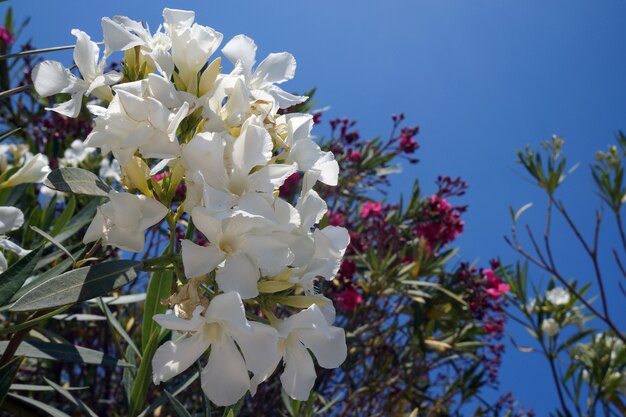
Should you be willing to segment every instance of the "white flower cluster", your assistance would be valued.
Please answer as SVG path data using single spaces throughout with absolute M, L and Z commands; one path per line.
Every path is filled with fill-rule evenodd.
M 73 118 L 79 114 L 83 97 L 92 95 L 108 103 L 107 107 L 91 104 L 87 108 L 96 116 L 95 127 L 83 145 L 100 149 L 103 154 L 112 153 L 122 168 L 121 183 L 127 191 L 138 190 L 143 194 L 110 191 L 108 203 L 100 207 L 84 238 L 85 243 L 96 241 L 135 252 L 144 250 L 144 231 L 168 217 L 169 224 L 188 219 L 205 237 L 203 245 L 186 238 L 180 245 L 186 282 L 170 299 L 175 313 L 157 315 L 153 318 L 165 328 L 186 334 L 181 340 L 167 342 L 158 348 L 153 360 L 154 381 L 156 385 L 183 372 L 210 349 L 208 362 L 202 373 L 202 389 L 216 405 L 232 405 L 249 390 L 252 394 L 282 361 L 285 365 L 280 378 L 286 392 L 295 399 L 306 401 L 317 377 L 310 351 L 322 368 L 337 368 L 347 356 L 344 330 L 332 325 L 335 313 L 331 301 L 316 292 L 316 280 L 333 280 L 350 239 L 345 228 L 318 226 L 328 206 L 313 188 L 318 181 L 331 186 L 337 185 L 338 165 L 331 152 L 323 152 L 312 139 L 313 118 L 310 114 L 281 114 L 279 110 L 304 102 L 308 97 L 292 95 L 277 86 L 295 76 L 296 62 L 291 53 L 271 53 L 255 67 L 257 46 L 245 35 L 237 35 L 220 50 L 234 68 L 229 74 L 221 74 L 221 57 L 208 61 L 221 45 L 223 34 L 194 22 L 194 12 L 164 9 L 164 24 L 153 34 L 141 24 L 126 17 L 103 18 L 104 54 L 85 32 L 72 30 L 78 41 L 73 55 L 81 78 L 56 61 L 42 61 L 32 73 L 36 90 L 43 96 L 69 92 L 71 99 L 50 109 Z M 302 174 L 302 189 L 295 207 L 278 196 L 278 188 L 295 172 Z M 105 61 L 115 51 L 124 51 L 123 73 L 104 72 Z M 178 185 L 185 182 L 186 198 L 175 211 L 171 201 Z

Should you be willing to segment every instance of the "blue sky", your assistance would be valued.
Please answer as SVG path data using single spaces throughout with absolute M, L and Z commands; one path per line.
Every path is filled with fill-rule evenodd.
M 361 134 L 372 137 L 390 131 L 390 114 L 404 112 L 409 123 L 421 126 L 419 164 L 407 168 L 394 179 L 394 195 L 409 191 L 414 179 L 419 178 L 426 192 L 434 190 L 434 180 L 438 174 L 461 176 L 472 186 L 462 202 L 471 206 L 465 216 L 466 232 L 459 241 L 462 259 L 477 260 L 484 265 L 490 257 L 500 256 L 506 264 L 518 259 L 502 239 L 511 226 L 507 206 L 519 207 L 531 201 L 536 204 L 523 218 L 539 230 L 542 226 L 542 196 L 526 181 L 515 161 L 515 151 L 529 144 L 535 145 L 556 133 L 564 137 L 569 161 L 582 163 L 563 188 L 561 196 L 572 209 L 574 219 L 588 223 L 599 204 L 587 169 L 596 150 L 606 148 L 619 129 L 626 129 L 626 39 L 623 35 L 626 2 L 615 0 L 590 1 L 574 0 L 433 0 L 339 1 L 293 2 L 281 0 L 265 3 L 258 2 L 126 1 L 90 2 L 68 0 L 53 2 L 11 2 L 18 17 L 32 17 L 27 33 L 39 48 L 75 43 L 69 29 L 80 28 L 100 39 L 99 17 L 120 14 L 147 21 L 155 30 L 163 7 L 188 8 L 197 11 L 197 20 L 224 33 L 226 39 L 242 32 L 254 38 L 259 46 L 259 57 L 286 49 L 298 59 L 297 77 L 287 85 L 289 90 L 302 91 L 317 85 L 319 104 L 332 106 L 325 119 L 345 116 L 358 120 Z M 502 391 L 511 390 L 523 404 L 543 415 L 557 403 L 546 366 L 537 355 L 519 353 L 510 348 L 502 369 Z M 570 235 L 557 220 L 554 237 L 557 259 L 567 277 L 585 279 L 591 271 Z M 614 313 L 624 315 L 623 302 L 616 285 L 618 274 L 609 268 L 607 278 Z M 600 240 L 606 254 L 616 242 L 613 223 L 608 218 Z M 515 332 L 521 344 L 528 344 L 522 331 Z M 533 274 L 536 282 L 547 281 L 545 274 Z M 67 55 L 53 53 L 52 58 L 62 59 Z

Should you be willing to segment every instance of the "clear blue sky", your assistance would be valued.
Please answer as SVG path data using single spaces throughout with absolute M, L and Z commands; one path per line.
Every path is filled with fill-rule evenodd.
M 291 2 L 282 0 L 270 2 L 162 1 L 62 1 L 10 1 L 18 17 L 32 16 L 28 32 L 38 47 L 73 44 L 70 28 L 80 28 L 100 39 L 99 17 L 120 14 L 147 21 L 154 30 L 159 23 L 163 6 L 196 9 L 198 21 L 222 32 L 226 39 L 243 32 L 257 41 L 260 58 L 273 51 L 291 51 L 299 61 L 296 79 L 288 84 L 288 90 L 301 91 L 317 85 L 320 104 L 333 106 L 328 117 L 346 116 L 358 120 L 362 135 L 373 136 L 389 132 L 391 113 L 405 112 L 409 122 L 421 125 L 419 163 L 395 178 L 394 193 L 408 191 L 417 176 L 427 191 L 434 191 L 433 181 L 438 174 L 461 175 L 472 187 L 463 202 L 471 206 L 465 217 L 466 231 L 460 242 L 463 259 L 486 261 L 497 254 L 508 264 L 517 259 L 502 239 L 511 226 L 507 206 L 519 207 L 532 200 L 537 204 L 524 218 L 541 228 L 541 196 L 522 177 L 515 163 L 515 151 L 529 143 L 535 145 L 555 133 L 564 136 L 570 161 L 582 163 L 561 194 L 572 208 L 576 219 L 587 220 L 600 203 L 593 193 L 588 167 L 596 150 L 606 148 L 618 129 L 626 129 L 626 38 L 622 29 L 626 16 L 626 2 L 619 0 L 586 1 L 580 0 L 416 0 Z M 545 364 L 537 356 L 516 352 L 510 347 L 502 371 L 502 391 L 511 390 L 524 405 L 534 407 L 541 417 L 557 403 Z M 591 270 L 577 257 L 572 237 L 557 223 L 555 238 L 558 259 L 568 277 L 585 279 Z M 605 250 L 616 242 L 610 220 L 600 238 Z M 615 294 L 611 299 L 614 312 L 624 316 L 623 298 Z M 614 269 L 608 278 L 611 292 L 618 294 Z M 525 345 L 522 332 L 514 332 Z M 549 278 L 537 273 L 536 281 Z

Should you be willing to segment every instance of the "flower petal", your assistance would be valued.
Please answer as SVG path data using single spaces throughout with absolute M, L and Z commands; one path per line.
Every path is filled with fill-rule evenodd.
M 247 125 L 239 137 L 235 141 L 233 145 L 233 151 L 232 158 L 234 164 L 240 172 L 248 174 L 252 168 L 258 165 L 265 165 L 271 159 L 273 146 L 270 134 L 266 129 L 255 125 Z
M 14 207 L 5 206 L 0 208 L 0 234 L 2 234 L 15 230 L 19 228 L 23 225 L 24 221 L 24 216 L 21 210 Z
M 184 319 L 179 317 L 174 314 L 157 314 L 152 317 L 153 320 L 157 322 L 160 326 L 164 328 L 181 332 L 185 332 L 198 331 L 205 322 L 204 317 L 200 314 L 204 311 L 204 307 L 198 306 L 194 311 L 191 319 Z
M 190 278 L 200 276 L 208 273 L 212 271 L 224 260 L 225 256 L 218 248 L 212 245 L 210 246 L 200 246 L 189 240 L 182 240 L 182 256 L 185 275 Z
M 239 294 L 235 292 L 227 292 L 214 297 L 211 301 L 205 315 L 206 321 L 210 323 L 220 323 L 226 327 L 229 331 L 236 329 L 247 332 L 252 332 L 252 328 L 245 316 L 245 309 L 243 303 Z
M 201 373 L 201 385 L 204 392 L 211 401 L 219 406 L 226 406 L 231 405 L 238 401 L 246 392 L 250 387 L 250 382 L 245 362 L 232 339 L 227 336 L 223 336 L 220 342 L 211 344 L 211 351 L 208 363 Z
M 279 84 L 294 78 L 296 66 L 296 61 L 293 55 L 286 52 L 281 53 L 270 53 L 258 66 L 255 72 L 253 81 L 259 84 L 256 88 L 262 89 L 261 85 L 274 84 Z
M 78 79 L 65 68 L 61 63 L 56 61 L 46 60 L 36 65 L 33 70 L 32 75 L 34 86 L 38 94 L 43 97 L 47 97 L 62 92 L 71 92 L 76 85 Z
M 343 329 L 335 326 L 329 326 L 330 338 L 321 332 L 312 329 L 302 330 L 298 333 L 301 341 L 306 347 L 312 351 L 320 366 L 327 369 L 331 369 L 339 367 L 344 361 L 347 355 L 347 350 L 345 338 L 345 333 Z
M 241 34 L 234 37 L 226 44 L 222 50 L 222 52 L 227 59 L 234 65 L 241 65 L 242 68 L 245 75 L 249 75 L 255 62 L 257 47 L 254 41 L 246 35 Z
M 244 254 L 236 254 L 226 258 L 224 266 L 217 269 L 216 280 L 221 290 L 225 292 L 230 291 L 235 291 L 240 294 L 242 299 L 252 298 L 258 296 L 258 290 L 257 283 L 260 276 L 259 268 Z
M 115 51 L 124 51 L 133 47 L 146 44 L 145 42 L 137 36 L 131 33 L 120 24 L 107 17 L 103 17 L 101 23 L 104 38 L 105 50 L 105 55 L 109 55 Z
M 285 368 L 283 373 L 280 378 L 283 387 L 290 397 L 302 401 L 306 401 L 315 382 L 316 374 L 312 358 L 304 346 L 298 341 L 293 341 L 286 347 L 284 356 Z
M 71 32 L 77 39 L 76 47 L 74 49 L 73 58 L 84 80 L 90 83 L 101 71 L 98 70 L 98 59 L 100 51 L 98 45 L 92 41 L 89 35 L 82 31 L 74 28 Z
M 248 369 L 255 374 L 264 372 L 275 362 L 278 354 L 278 333 L 275 328 L 265 324 L 254 322 L 249 322 L 254 332 L 243 332 L 240 330 L 231 331 L 231 334 L 237 343 L 243 354 Z
M 153 381 L 155 385 L 168 380 L 178 375 L 190 367 L 208 348 L 210 344 L 210 340 L 205 332 L 200 331 L 189 337 L 177 342 L 167 341 L 157 349 L 152 360 L 153 377 Z

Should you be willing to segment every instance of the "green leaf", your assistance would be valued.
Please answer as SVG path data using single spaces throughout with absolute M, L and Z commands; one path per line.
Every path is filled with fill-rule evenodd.
M 159 332 L 154 330 L 148 342 L 144 347 L 143 352 L 143 356 L 134 383 L 131 395 L 130 402 L 131 415 L 136 415 L 145 402 L 148 388 L 151 382 L 152 370 L 152 359 L 158 346 L 159 336 Z
M 146 292 L 146 298 L 142 326 L 142 347 L 145 351 L 145 347 L 155 331 L 159 334 L 160 326 L 152 319 L 155 314 L 165 313 L 167 306 L 161 305 L 161 300 L 167 298 L 171 295 L 171 291 L 173 279 L 173 271 L 159 271 L 152 274 L 149 281 Z
M 191 415 L 179 401 L 171 394 L 166 390 L 163 390 L 175 413 L 177 417 L 191 417 Z
M 11 384 L 10 389 L 12 391 L 54 391 L 53 388 L 47 385 L 20 384 L 19 384 Z M 65 389 L 69 391 L 74 390 L 84 390 L 90 387 L 65 387 Z
M 30 320 L 21 322 L 13 326 L 8 327 L 0 328 L 0 334 L 6 334 L 13 333 L 26 328 L 31 327 L 41 321 L 45 320 L 54 316 L 61 313 L 69 308 L 69 306 L 64 306 L 60 308 L 52 311 L 43 315 Z
M 0 305 L 4 305 L 22 286 L 28 277 L 30 276 L 38 262 L 42 252 L 42 248 L 40 248 L 31 252 L 16 262 L 0 275 Z
M 35 226 L 30 226 L 30 228 L 50 242 L 56 246 L 75 262 L 77 262 L 76 261 L 71 253 L 59 242 L 53 237 L 49 235 L 49 234 Z
M 104 313 L 110 326 L 126 341 L 131 349 L 141 358 L 141 354 L 139 350 L 136 346 L 132 339 L 128 334 L 120 323 L 115 317 L 109 308 L 104 301 L 99 297 L 97 301 L 100 308 Z
M 11 307 L 11 311 L 26 311 L 37 310 L 71 304 L 97 297 L 103 295 L 136 279 L 137 273 L 135 269 L 141 262 L 129 260 L 115 260 L 91 266 L 76 269 L 51 278 L 43 282 L 26 293 Z
M 16 399 L 29 405 L 39 410 L 44 411 L 48 415 L 54 417 L 72 417 L 67 414 L 43 402 L 27 397 L 21 396 L 16 394 L 10 393 L 7 398 Z
M 91 172 L 80 168 L 67 167 L 53 170 L 47 177 L 44 182 L 45 185 L 57 191 L 79 194 L 106 197 L 111 189 L 110 187 L 97 176 Z
M 54 225 L 50 233 L 53 236 L 55 236 L 61 232 L 71 219 L 75 212 L 76 208 L 76 199 L 73 195 L 69 199 L 63 212 L 55 221 Z
M 0 367 L 0 404 L 1 406 L 10 388 L 11 384 L 21 365 L 23 357 L 19 356 L 14 358 L 4 365 L 5 366 Z
M 77 407 L 81 410 L 82 414 L 91 416 L 92 417 L 98 417 L 96 413 L 87 406 L 83 401 L 79 399 L 74 397 L 68 390 L 45 377 L 44 379 L 52 388 Z
M 124 367 L 132 365 L 94 350 L 68 344 L 64 344 L 36 341 L 27 341 L 21 343 L 16 352 L 16 356 L 21 355 L 31 358 L 52 360 L 64 362 L 90 364 L 111 367 L 120 366 Z M 4 352 L 9 342 L 7 341 L 0 341 L 0 352 Z

